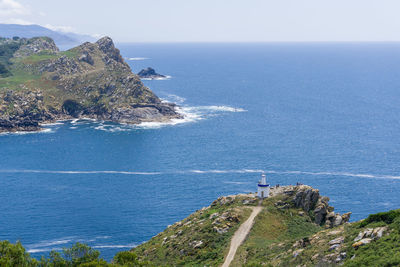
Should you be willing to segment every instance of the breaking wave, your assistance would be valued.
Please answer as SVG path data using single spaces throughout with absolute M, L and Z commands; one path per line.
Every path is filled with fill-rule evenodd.
M 36 134 L 44 134 L 53 133 L 55 132 L 54 129 L 50 128 L 45 128 L 38 131 L 24 131 L 8 132 L 4 132 L 0 133 L 0 136 L 11 135 L 19 135 Z
M 63 120 L 52 123 L 43 124 L 44 129 L 40 131 L 4 133 L 0 133 L 0 135 L 18 135 L 42 133 L 55 133 L 59 126 L 68 123 L 69 124 L 69 129 L 76 130 L 78 125 L 88 124 L 93 123 L 90 127 L 94 129 L 113 133 L 116 132 L 121 132 L 145 129 L 157 129 L 165 127 L 197 122 L 208 118 L 213 117 L 227 113 L 238 112 L 246 112 L 247 110 L 226 105 L 195 106 L 186 105 L 183 103 L 187 100 L 183 97 L 172 94 L 168 94 L 161 100 L 164 102 L 172 102 L 178 104 L 176 111 L 183 117 L 163 122 L 144 122 L 135 125 L 131 124 L 116 123 L 104 121 L 100 121 L 89 118 L 81 118 L 69 120 Z
M 92 128 L 99 130 L 110 132 L 119 132 L 130 131 L 140 129 L 157 129 L 162 128 L 168 126 L 173 126 L 177 125 L 197 122 L 206 119 L 210 117 L 229 112 L 243 112 L 247 111 L 241 108 L 236 108 L 228 106 L 179 106 L 181 107 L 176 107 L 176 111 L 181 114 L 183 118 L 172 119 L 168 121 L 162 122 L 143 122 L 139 124 L 135 125 L 125 124 L 116 124 L 108 122 L 101 122 L 96 126 Z M 174 98 L 181 103 L 186 100 L 177 96 L 172 96 L 169 98 Z

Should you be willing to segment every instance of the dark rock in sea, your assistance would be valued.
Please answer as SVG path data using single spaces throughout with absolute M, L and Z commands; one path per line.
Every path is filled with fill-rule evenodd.
M 143 69 L 138 73 L 138 75 L 140 78 L 151 79 L 157 79 L 166 78 L 167 76 L 156 73 L 154 69 L 150 67 Z

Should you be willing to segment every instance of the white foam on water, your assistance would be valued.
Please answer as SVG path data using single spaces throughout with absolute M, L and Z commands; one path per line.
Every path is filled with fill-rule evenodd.
M 125 171 L 110 171 L 106 170 L 102 171 L 85 171 L 65 170 L 15 170 L 0 170 L 0 173 L 32 173 L 53 174 L 115 174 L 136 175 L 158 175 L 163 174 L 160 172 L 145 172 Z
M 27 247 L 27 252 L 30 253 L 34 253 L 47 252 L 53 250 L 60 250 L 63 248 L 61 247 L 56 247 L 54 246 L 64 245 L 73 242 L 74 237 L 66 237 L 59 240 L 50 240 L 42 241 L 38 243 L 25 246 Z
M 191 170 L 187 171 L 190 173 L 205 174 L 219 174 L 236 173 L 261 173 L 265 172 L 263 170 L 255 169 L 239 169 L 237 170 Z
M 27 252 L 32 254 L 37 253 L 45 252 L 54 251 L 58 251 L 63 249 L 61 248 L 57 248 L 53 247 L 55 248 L 49 248 L 33 249 L 27 249 Z
M 149 78 L 141 78 L 141 80 L 168 80 L 172 78 L 172 76 L 167 75 L 163 75 L 166 77 Z
M 111 236 L 97 236 L 90 239 L 85 239 L 74 237 L 67 237 L 59 239 L 41 241 L 35 244 L 27 245 L 27 252 L 31 253 L 35 253 L 48 252 L 53 250 L 58 251 L 64 249 L 62 248 L 69 245 L 66 244 L 73 244 L 77 242 L 86 243 L 90 242 L 94 242 L 98 240 L 102 240 L 111 238 Z M 131 248 L 136 246 L 136 244 L 118 245 L 112 245 L 114 244 L 106 245 L 101 244 L 99 245 L 91 245 L 92 248 Z
M 131 57 L 129 58 L 125 58 L 126 60 L 133 61 L 137 61 L 146 60 L 150 58 L 142 57 Z
M 117 124 L 109 122 L 100 121 L 90 118 L 78 118 L 70 120 L 60 120 L 54 123 L 44 124 L 42 125 L 52 127 L 50 128 L 46 128 L 41 131 L 26 132 L 0 133 L 0 135 L 14 134 L 47 133 L 54 133 L 57 128 L 50 126 L 62 125 L 68 122 L 73 126 L 68 127 L 73 130 L 77 128 L 77 125 L 86 124 L 89 122 L 93 122 L 96 124 L 92 128 L 96 130 L 106 131 L 112 133 L 130 131 L 141 129 L 141 130 L 152 129 L 159 129 L 168 126 L 172 126 L 197 122 L 217 115 L 229 112 L 246 112 L 246 109 L 222 105 L 200 106 L 189 106 L 182 104 L 187 100 L 183 97 L 173 94 L 169 94 L 161 101 L 166 102 L 171 102 L 179 104 L 176 108 L 176 111 L 183 117 L 160 122 L 143 122 L 139 124 L 122 124 L 124 123 Z
M 171 102 L 179 104 L 181 104 L 187 100 L 183 97 L 181 97 L 177 95 L 172 94 L 168 94 L 168 95 L 160 99 L 164 102 Z
M 49 123 L 44 123 L 40 125 L 42 126 L 50 126 L 63 125 L 65 121 L 55 121 L 57 122 Z
M 8 132 L 4 132 L 0 133 L 0 136 L 11 135 L 19 135 L 36 134 L 43 134 L 54 133 L 55 131 L 54 129 L 48 128 L 43 128 L 43 129 L 36 131 L 24 131 Z
M 31 248 L 39 248 L 52 246 L 57 245 L 67 244 L 73 241 L 73 239 L 63 239 L 59 240 L 54 240 L 46 241 L 42 241 L 36 244 L 30 245 L 28 246 Z
M 163 172 L 151 171 L 126 171 L 104 170 L 81 171 L 73 170 L 6 170 L 2 169 L 0 173 L 27 173 L 62 174 L 114 174 L 137 175 L 155 175 L 178 174 L 184 174 L 188 175 L 193 174 L 229 174 L 234 173 L 238 174 L 253 173 L 286 174 L 291 175 L 302 175 L 325 176 L 338 176 L 362 178 L 373 179 L 385 179 L 400 180 L 400 176 L 391 175 L 371 174 L 358 174 L 346 172 L 321 172 L 297 171 L 290 171 L 292 170 L 284 171 L 269 170 L 255 169 L 247 169 L 225 170 L 219 170 L 215 169 L 207 170 L 179 170 Z
M 239 185 L 246 184 L 250 184 L 250 182 L 243 182 L 229 181 L 223 181 L 223 183 L 228 184 L 235 184 Z
M 229 106 L 200 106 L 198 107 L 194 107 L 195 109 L 204 110 L 216 111 L 225 112 L 247 112 L 247 110 L 240 108 L 236 108 Z
M 184 117 L 177 119 L 172 119 L 168 121 L 164 122 L 143 122 L 139 124 L 134 126 L 134 128 L 139 129 L 156 129 L 161 128 L 167 126 L 172 126 L 180 124 L 184 124 L 196 122 L 206 119 L 209 116 L 211 116 L 219 112 L 245 112 L 246 110 L 239 108 L 235 108 L 228 106 L 179 106 L 181 107 L 176 107 L 176 111 Z M 179 99 L 180 96 L 172 95 L 172 99 L 174 97 L 178 99 L 178 100 L 182 102 L 186 99 Z

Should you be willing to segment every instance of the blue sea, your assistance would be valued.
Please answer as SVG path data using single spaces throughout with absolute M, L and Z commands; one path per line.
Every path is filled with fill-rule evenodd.
M 394 43 L 292 43 L 275 43 L 271 44 L 119 44 L 122 54 L 135 72 L 149 66 L 172 78 L 143 82 L 165 101 L 177 102 L 186 118 L 166 124 L 151 123 L 134 126 L 86 120 L 67 121 L 47 126 L 43 133 L 0 134 L 0 240 L 20 241 L 34 257 L 39 257 L 77 242 L 84 242 L 101 251 L 103 257 L 110 260 L 116 252 L 128 249 L 148 240 L 171 224 L 208 205 L 219 196 L 239 193 L 254 192 L 261 172 L 265 171 L 270 183 L 279 185 L 302 183 L 318 188 L 322 194 L 330 197 L 330 202 L 337 212 L 352 212 L 352 220 L 359 220 L 371 213 L 400 208 L 400 44 Z

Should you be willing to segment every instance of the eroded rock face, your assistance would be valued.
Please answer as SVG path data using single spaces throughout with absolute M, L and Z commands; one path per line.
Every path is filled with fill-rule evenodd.
M 300 207 L 305 211 L 307 212 L 314 208 L 318 201 L 320 196 L 318 190 L 310 188 L 307 188 L 303 190 L 299 190 L 296 194 L 293 201 L 296 207 Z
M 276 207 L 280 209 L 288 209 L 291 205 L 297 208 L 301 208 L 304 212 L 309 214 L 313 214 L 315 224 L 324 225 L 328 228 L 336 227 L 349 221 L 351 212 L 341 215 L 333 212 L 334 208 L 328 205 L 329 199 L 328 197 L 321 196 L 318 190 L 306 185 L 300 185 L 296 186 L 289 186 L 271 187 L 271 196 L 275 196 L 280 194 L 288 197 L 285 201 L 277 201 L 275 204 Z
M 47 120 L 51 120 L 54 116 L 53 111 L 45 108 L 43 101 L 43 96 L 41 91 L 37 90 L 37 91 L 26 92 L 22 91 L 16 92 L 12 91 L 0 92 L 0 132 L 5 131 L 35 131 L 40 129 L 40 122 Z
M 301 185 L 297 187 L 297 192 L 293 200 L 295 207 L 301 207 L 304 211 L 308 212 L 312 211 L 315 219 L 315 223 L 321 225 L 325 223 L 325 227 L 329 228 L 338 226 L 349 221 L 351 213 L 347 213 L 342 215 L 333 213 L 333 207 L 329 206 L 329 198 L 320 196 L 319 191 L 308 186 Z
M 106 36 L 98 40 L 96 43 L 101 51 L 109 57 L 114 60 L 122 64 L 123 64 L 127 65 L 120 54 L 120 53 L 119 49 L 115 48 L 114 44 L 111 38 Z
M 48 38 L 23 39 L 20 48 L 15 54 L 20 62 L 19 67 L 26 71 L 28 75 L 41 75 L 34 83 L 21 84 L 14 94 L 22 96 L 12 100 L 12 104 L 7 98 L 0 99 L 5 111 L 0 114 L 0 131 L 10 131 L 18 129 L 38 129 L 40 123 L 53 121 L 59 119 L 78 118 L 82 116 L 89 118 L 134 124 L 153 121 L 162 122 L 183 117 L 177 112 L 174 104 L 162 102 L 149 88 L 145 87 L 138 76 L 132 73 L 130 67 L 122 58 L 110 37 L 103 37 L 95 43 L 87 42 L 66 52 L 59 52 L 53 41 Z M 36 91 L 38 87 L 44 89 L 40 91 L 44 97 L 38 105 L 32 98 L 26 96 L 31 92 Z M 37 53 L 40 59 L 41 52 L 46 52 L 44 59 L 27 60 L 28 64 L 24 64 L 25 57 Z M 17 108 L 10 114 L 10 106 L 25 107 L 24 112 Z M 7 92 L 13 90 L 5 88 L 0 88 Z

